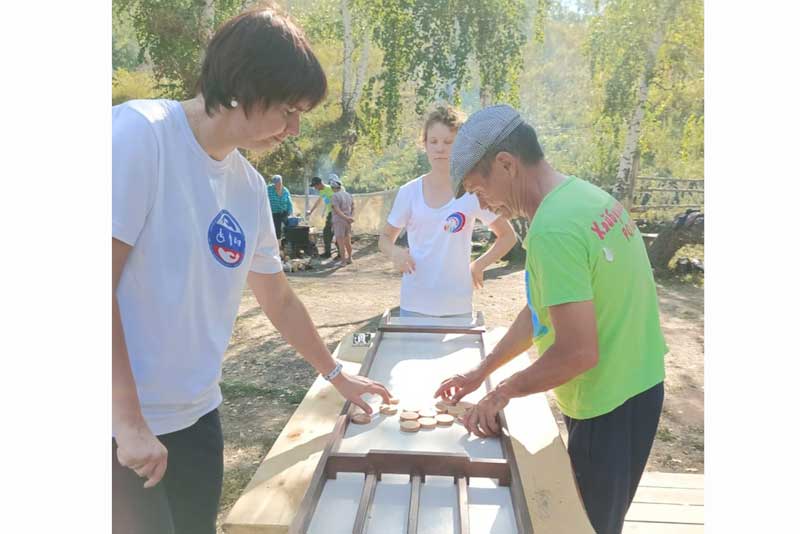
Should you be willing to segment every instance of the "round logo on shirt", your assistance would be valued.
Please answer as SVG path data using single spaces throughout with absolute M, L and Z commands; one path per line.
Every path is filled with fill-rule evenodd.
M 444 227 L 444 230 L 451 233 L 456 233 L 460 231 L 464 228 L 466 221 L 465 215 L 461 212 L 454 212 L 447 217 Z
M 213 257 L 222 265 L 230 268 L 234 268 L 240 265 L 244 257 L 246 244 L 245 235 L 240 225 L 236 220 L 231 213 L 223 208 L 213 219 L 208 231 L 208 242 Z

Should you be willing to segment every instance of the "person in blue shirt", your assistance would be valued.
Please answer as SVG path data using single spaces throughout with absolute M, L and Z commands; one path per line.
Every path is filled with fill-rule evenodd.
M 272 184 L 267 186 L 269 200 L 277 239 L 280 240 L 282 236 L 282 226 L 286 224 L 289 216 L 293 213 L 293 206 L 290 192 L 283 184 L 282 176 L 277 174 L 272 177 Z

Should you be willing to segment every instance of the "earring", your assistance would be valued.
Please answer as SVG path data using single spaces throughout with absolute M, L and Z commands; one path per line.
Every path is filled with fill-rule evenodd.
M 232 108 L 236 108 L 238 106 L 238 102 L 235 98 L 230 100 L 230 105 Z

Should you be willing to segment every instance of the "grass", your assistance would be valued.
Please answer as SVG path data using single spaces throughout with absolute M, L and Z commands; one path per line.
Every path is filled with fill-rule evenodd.
M 283 387 L 264 387 L 242 382 L 223 382 L 220 384 L 223 396 L 227 400 L 235 400 L 245 398 L 265 397 L 269 399 L 278 399 L 284 402 L 294 405 L 298 405 L 302 400 L 306 393 L 306 389 L 301 388 Z

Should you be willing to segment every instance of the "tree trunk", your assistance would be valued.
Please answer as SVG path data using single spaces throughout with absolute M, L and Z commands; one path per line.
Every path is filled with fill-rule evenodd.
M 353 59 L 354 45 L 353 38 L 352 19 L 349 7 L 349 0 L 341 0 L 341 8 L 343 19 L 343 66 L 341 108 L 342 106 L 342 118 L 352 114 L 354 110 L 353 96 L 354 84 Z
M 659 271 L 667 271 L 669 263 L 680 248 L 689 244 L 704 244 L 704 215 L 695 213 L 686 219 L 686 215 L 677 216 L 675 223 L 667 225 L 659 231 L 658 236 L 648 249 L 648 254 L 652 267 Z M 682 218 L 687 220 L 682 222 Z
M 630 118 L 624 146 L 619 165 L 615 184 L 612 189 L 613 195 L 623 203 L 627 202 L 629 207 L 632 192 L 631 179 L 634 154 L 637 152 L 642 123 L 645 113 L 650 84 L 655 69 L 658 52 L 662 45 L 665 37 L 668 25 L 674 17 L 675 10 L 677 6 L 677 0 L 672 0 L 665 11 L 665 15 L 655 33 L 648 51 L 646 62 L 640 80 L 636 105 Z

